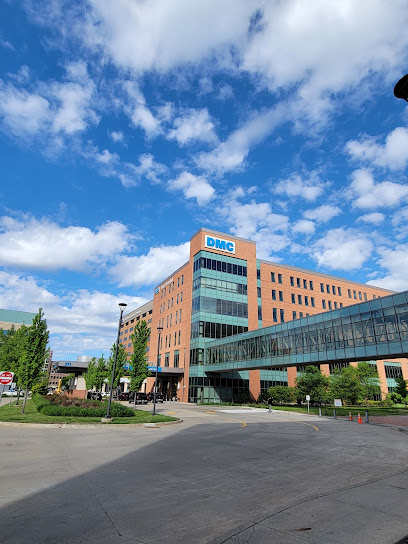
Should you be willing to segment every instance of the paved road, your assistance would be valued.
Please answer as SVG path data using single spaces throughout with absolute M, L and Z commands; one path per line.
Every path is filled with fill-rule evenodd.
M 184 419 L 182 424 L 157 428 L 124 427 L 80 428 L 22 428 L 1 426 L 0 455 L 1 470 L 0 491 L 0 543 L 5 544 L 149 543 L 264 544 L 308 543 L 323 544 L 393 544 L 408 534 L 407 506 L 408 500 L 408 434 L 387 428 L 342 421 L 326 420 L 304 415 L 208 408 L 166 403 L 157 408 L 162 413 L 172 412 Z

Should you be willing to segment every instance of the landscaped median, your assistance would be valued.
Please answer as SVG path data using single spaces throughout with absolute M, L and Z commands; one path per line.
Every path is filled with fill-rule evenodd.
M 66 396 L 57 396 L 47 397 L 39 395 L 34 395 L 32 400 L 27 400 L 25 414 L 21 414 L 21 404 L 17 406 L 14 402 L 0 407 L 0 422 L 62 424 L 78 423 L 83 424 L 101 424 L 101 418 L 107 414 L 107 402 L 94 401 L 83 399 L 73 399 Z M 135 410 L 113 402 L 111 408 L 112 420 L 109 424 L 135 424 L 173 422 L 179 419 L 162 415 L 152 415 L 145 411 Z

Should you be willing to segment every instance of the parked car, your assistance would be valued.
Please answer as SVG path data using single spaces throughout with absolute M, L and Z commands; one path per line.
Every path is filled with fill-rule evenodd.
M 118 395 L 118 400 L 121 401 L 125 401 L 129 400 L 129 392 L 120 392 Z
M 157 392 L 156 395 L 156 402 L 160 402 L 163 403 L 164 401 L 164 396 L 162 392 Z M 154 392 L 150 392 L 148 395 L 148 400 L 152 402 L 154 401 Z
M 129 395 L 129 403 L 142 404 L 147 404 L 148 400 L 147 395 L 146 393 L 138 392 L 131 392 Z M 136 401 L 135 398 L 135 394 L 136 396 Z

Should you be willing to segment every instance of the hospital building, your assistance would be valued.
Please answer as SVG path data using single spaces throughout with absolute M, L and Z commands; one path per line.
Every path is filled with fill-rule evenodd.
M 296 376 L 305 369 L 303 365 L 224 372 L 209 372 L 205 362 L 205 348 L 208 342 L 301 319 L 391 295 L 392 291 L 288 265 L 257 259 L 256 242 L 201 227 L 191 238 L 189 260 L 155 287 L 152 301 L 124 315 L 120 333 L 120 340 L 129 356 L 132 350 L 131 335 L 137 322 L 144 319 L 151 330 L 148 352 L 149 367 L 155 367 L 158 361 L 158 389 L 169 397 L 177 396 L 178 400 L 185 402 L 215 402 L 228 401 L 242 394 L 249 394 L 255 401 L 261 392 L 275 385 L 295 385 Z M 408 359 L 388 359 L 372 361 L 377 367 L 381 391 L 379 398 L 394 390 L 396 378 L 401 374 L 408 380 Z M 357 364 L 356 360 L 329 364 L 319 361 L 321 372 L 328 376 L 340 365 Z M 151 392 L 154 382 L 154 377 L 148 377 L 142 389 Z M 158 326 L 162 329 L 158 346 Z

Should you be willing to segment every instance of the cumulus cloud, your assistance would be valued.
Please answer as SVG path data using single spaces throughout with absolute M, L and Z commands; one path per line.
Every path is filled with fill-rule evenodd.
M 175 179 L 168 181 L 168 189 L 172 191 L 181 190 L 183 193 L 186 199 L 190 199 L 195 198 L 198 205 L 205 205 L 214 197 L 215 190 L 204 176 L 197 176 L 188 172 L 183 172 Z
M 318 221 L 316 222 L 320 223 L 325 223 L 329 221 L 333 218 L 341 214 L 342 213 L 340 208 L 336 206 L 330 205 L 323 205 L 316 208 L 307 210 L 302 214 L 306 219 Z
M 179 145 L 185 145 L 194 142 L 202 142 L 213 143 L 217 142 L 217 137 L 214 131 L 214 124 L 211 119 L 207 108 L 201 109 L 196 109 L 193 108 L 182 111 L 180 115 L 174 119 L 173 124 L 174 128 L 168 132 L 167 138 L 171 140 L 173 139 L 177 141 Z
M 122 142 L 124 138 L 124 135 L 122 131 L 112 131 L 108 133 L 110 137 L 115 143 L 118 142 Z
M 45 218 L 40 220 L 30 217 L 25 217 L 22 221 L 6 216 L 0 218 L 0 265 L 41 270 L 53 270 L 66 269 L 74 271 L 83 271 L 97 264 L 101 265 L 110 261 L 119 253 L 129 247 L 132 237 L 125 226 L 118 222 L 108 222 L 98 227 L 94 231 L 88 228 L 75 226 L 63 227 Z
M 130 118 L 135 127 L 140 127 L 145 133 L 147 138 L 153 138 L 159 135 L 162 131 L 161 120 L 154 116 L 154 115 L 147 105 L 146 100 L 135 81 L 124 81 L 123 86 L 127 94 L 128 103 L 124 105 L 124 110 Z
M 365 209 L 372 209 L 384 207 L 394 207 L 408 199 L 408 186 L 390 181 L 385 181 L 376 183 L 374 179 L 372 171 L 367 169 L 358 169 L 352 173 L 352 181 L 350 187 L 350 194 L 354 207 Z
M 349 270 L 360 269 L 368 258 L 369 259 L 373 250 L 373 244 L 365 235 L 357 233 L 350 229 L 338 228 L 327 231 L 326 235 L 315 243 L 312 249 L 311 254 L 320 267 L 325 267 L 338 270 Z
M 58 295 L 51 290 L 49 282 L 45 283 L 31 276 L 27 277 L 0 271 L 0 307 L 37 313 L 39 307 L 43 308 L 46 320 L 51 334 L 50 341 L 50 348 L 53 352 L 54 359 L 81 354 L 86 352 L 100 355 L 103 351 L 106 355 L 115 340 L 119 313 L 118 302 L 127 302 L 129 311 L 134 309 L 147 302 L 147 298 L 120 294 L 116 295 L 83 289 L 76 291 L 67 291 L 62 295 Z
M 289 178 L 278 181 L 274 186 L 273 190 L 276 194 L 285 195 L 290 198 L 299 197 L 309 201 L 314 201 L 323 193 L 324 187 L 324 183 L 320 180 L 318 175 L 314 171 L 307 178 L 303 177 L 298 174 L 294 174 Z
M 389 168 L 391 170 L 404 169 L 408 162 L 408 130 L 403 127 L 398 127 L 386 136 L 384 144 L 379 143 L 376 138 L 365 137 L 359 140 L 351 140 L 345 145 L 346 152 L 350 155 L 352 159 L 369 163 L 372 165 Z
M 375 225 L 377 225 L 381 223 L 385 220 L 385 215 L 381 213 L 375 212 L 372 213 L 363 215 L 358 218 L 358 220 L 367 223 Z
M 166 246 L 152 247 L 147 254 L 139 256 L 123 256 L 119 258 L 117 264 L 110 269 L 110 275 L 121 287 L 135 285 L 152 285 L 157 284 L 182 265 L 189 260 L 190 245 L 188 241 L 177 246 Z
M 397 246 L 394 248 L 379 248 L 378 252 L 380 255 L 379 263 L 381 267 L 387 271 L 385 276 L 376 278 L 376 279 L 368 282 L 369 284 L 397 291 L 408 290 L 408 277 L 406 273 L 408 266 L 408 244 L 402 244 Z
M 298 233 L 303 234 L 310 235 L 314 234 L 315 230 L 315 224 L 313 221 L 307 220 L 299 220 L 294 224 L 292 228 L 292 232 L 296 234 Z

